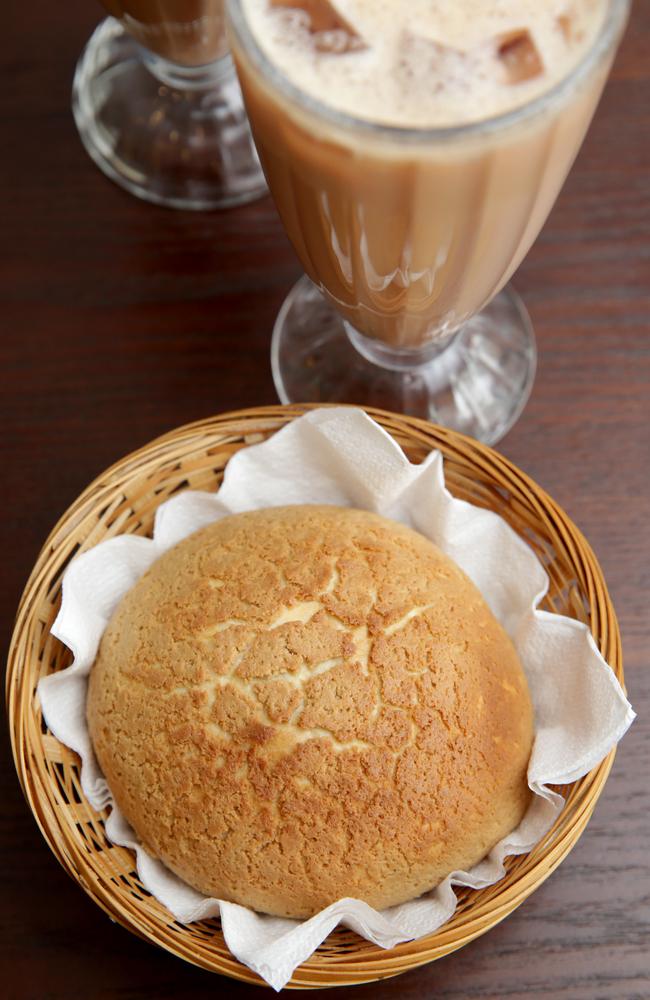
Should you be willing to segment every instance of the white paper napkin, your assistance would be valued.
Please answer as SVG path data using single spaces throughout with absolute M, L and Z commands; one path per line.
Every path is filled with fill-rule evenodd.
M 432 452 L 421 465 L 411 465 L 393 439 L 359 409 L 338 408 L 313 411 L 291 423 L 267 441 L 238 452 L 229 462 L 218 494 L 187 491 L 169 500 L 157 510 L 153 539 L 124 535 L 105 542 L 74 560 L 64 574 L 62 608 L 51 631 L 75 654 L 72 667 L 42 679 L 38 689 L 45 720 L 56 737 L 80 755 L 82 787 L 91 804 L 99 810 L 113 804 L 111 794 L 93 755 L 85 719 L 87 678 L 101 635 L 122 596 L 163 552 L 199 528 L 226 515 L 262 507 L 302 503 L 336 504 L 368 509 L 404 523 L 426 535 L 461 566 L 477 586 L 514 641 L 527 674 L 535 711 L 536 736 L 528 771 L 529 785 L 535 794 L 523 822 L 470 872 L 454 871 L 435 890 L 413 901 L 379 913 L 359 900 L 341 899 L 310 919 L 302 922 L 260 915 L 237 905 L 202 896 L 145 853 L 118 809 L 113 806 L 105 828 L 110 841 L 134 849 L 141 883 L 183 924 L 220 914 L 226 943 L 234 955 L 278 990 L 340 922 L 384 949 L 433 932 L 454 913 L 456 902 L 453 885 L 483 888 L 504 876 L 503 858 L 528 852 L 548 830 L 563 807 L 563 798 L 545 786 L 573 782 L 598 764 L 624 734 L 635 716 L 615 676 L 598 651 L 588 628 L 576 621 L 536 609 L 548 586 L 546 574 L 528 546 L 495 514 L 452 497 L 444 486 L 442 455 Z

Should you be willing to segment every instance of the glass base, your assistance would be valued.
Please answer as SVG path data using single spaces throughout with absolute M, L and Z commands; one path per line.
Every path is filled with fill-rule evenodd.
M 183 68 L 145 51 L 115 19 L 107 18 L 93 33 L 78 63 L 74 77 L 72 103 L 74 116 L 83 144 L 94 161 L 108 177 L 138 197 L 164 206 L 201 210 L 227 207 L 250 201 L 266 193 L 267 188 L 252 139 L 234 66 L 229 55 L 208 66 Z
M 509 287 L 497 295 L 482 312 L 468 321 L 432 359 L 430 345 L 419 358 L 411 354 L 410 363 L 403 352 L 386 352 L 384 347 L 352 330 L 309 279 L 303 276 L 290 292 L 277 318 L 272 339 L 272 369 L 276 389 L 282 402 L 337 402 L 379 407 L 427 419 L 471 436 L 489 445 L 498 442 L 516 422 L 530 395 L 536 368 L 536 347 L 531 323 L 521 299 Z M 374 344 L 374 361 L 368 358 Z

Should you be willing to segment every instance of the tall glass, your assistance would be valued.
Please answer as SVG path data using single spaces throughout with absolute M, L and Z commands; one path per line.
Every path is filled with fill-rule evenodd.
M 629 9 L 629 0 L 610 0 L 602 28 L 579 64 L 548 91 L 516 110 L 474 123 L 444 128 L 389 127 L 338 111 L 302 91 L 264 52 L 251 29 L 243 0 L 227 0 L 231 44 L 253 132 L 267 180 L 286 229 L 307 274 L 291 291 L 278 316 L 272 340 L 272 364 L 276 388 L 282 401 L 338 401 L 377 405 L 432 419 L 492 444 L 504 435 L 522 411 L 534 380 L 536 353 L 533 332 L 523 304 L 506 284 L 540 231 L 580 147 L 604 85 Z
M 142 199 L 176 208 L 203 209 L 220 208 L 249 201 L 266 192 L 266 185 L 250 132 L 237 79 L 226 41 L 224 0 L 102 0 L 112 17 L 102 22 L 91 37 L 77 65 L 73 87 L 73 112 L 82 141 L 94 161 L 111 179 Z

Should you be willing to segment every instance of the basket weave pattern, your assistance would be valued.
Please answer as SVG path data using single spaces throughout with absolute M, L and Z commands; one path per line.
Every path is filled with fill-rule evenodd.
M 109 915 L 135 933 L 201 967 L 259 985 L 263 981 L 235 960 L 227 949 L 218 918 L 182 926 L 139 884 L 132 852 L 109 843 L 104 832 L 105 815 L 96 813 L 82 795 L 78 757 L 54 738 L 43 721 L 35 689 L 41 677 L 70 665 L 71 653 L 49 633 L 60 606 L 62 574 L 72 558 L 103 540 L 125 533 L 151 535 L 156 507 L 181 489 L 217 490 L 229 458 L 242 448 L 265 439 L 309 406 L 273 406 L 228 414 L 177 429 L 122 460 L 92 483 L 60 520 L 43 547 L 24 592 L 11 645 L 7 677 L 7 700 L 14 756 L 23 791 L 48 844 L 65 869 Z M 494 451 L 458 434 L 419 420 L 368 408 L 367 412 L 397 440 L 411 461 L 420 462 L 434 448 L 444 455 L 446 484 L 454 495 L 499 513 L 533 549 L 549 575 L 551 588 L 541 607 L 586 622 L 599 649 L 623 684 L 620 639 L 617 622 L 599 567 L 587 542 L 561 509 L 523 473 Z M 389 977 L 444 956 L 488 930 L 515 909 L 563 860 L 584 830 L 609 773 L 614 751 L 597 767 L 574 784 L 558 789 L 566 798 L 566 807 L 547 836 L 530 854 L 506 860 L 507 874 L 499 883 L 482 890 L 456 890 L 460 901 L 452 919 L 432 935 L 385 951 L 345 929 L 337 929 L 295 973 L 287 988 L 315 988 L 365 982 Z

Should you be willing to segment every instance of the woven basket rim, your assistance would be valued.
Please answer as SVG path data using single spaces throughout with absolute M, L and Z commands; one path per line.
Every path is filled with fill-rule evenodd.
M 92 518 L 117 483 L 134 483 L 158 467 L 163 482 L 166 450 L 171 446 L 184 455 L 205 454 L 206 439 L 223 449 L 231 439 L 235 450 L 247 446 L 247 437 L 273 433 L 292 419 L 319 406 L 292 404 L 235 410 L 198 420 L 166 432 L 118 460 L 93 479 L 55 523 L 42 547 L 22 594 L 10 647 L 6 683 L 6 697 L 12 749 L 21 787 L 43 836 L 60 863 L 109 916 L 137 934 L 198 965 L 250 983 L 264 985 L 258 977 L 227 953 L 205 955 L 187 935 L 182 941 L 156 925 L 153 931 L 120 896 L 118 909 L 110 884 L 103 888 L 96 877 L 87 878 L 72 854 L 77 848 L 59 808 L 44 744 L 47 733 L 35 732 L 36 708 L 23 680 L 39 673 L 30 650 L 22 648 L 34 629 L 46 593 L 56 585 L 47 572 L 51 561 Z M 315 988 L 369 981 L 394 975 L 455 951 L 503 919 L 552 873 L 578 840 L 602 791 L 614 759 L 615 749 L 586 776 L 568 787 L 569 802 L 550 831 L 531 853 L 511 860 L 506 877 L 496 884 L 494 893 L 474 892 L 468 904 L 437 932 L 385 951 L 346 932 L 332 932 L 334 955 L 322 947 L 295 971 L 288 988 Z M 597 623 L 596 641 L 623 686 L 624 680 L 618 624 L 599 565 L 586 539 L 564 511 L 524 472 L 496 451 L 463 435 L 421 420 L 373 408 L 362 408 L 394 437 L 402 435 L 409 446 L 426 452 L 437 447 L 463 478 L 467 471 L 485 477 L 490 485 L 498 468 L 500 490 L 515 490 L 517 502 L 556 538 L 585 579 L 591 621 Z M 337 950 L 340 937 L 346 945 Z M 521 875 L 510 878 L 513 868 Z

